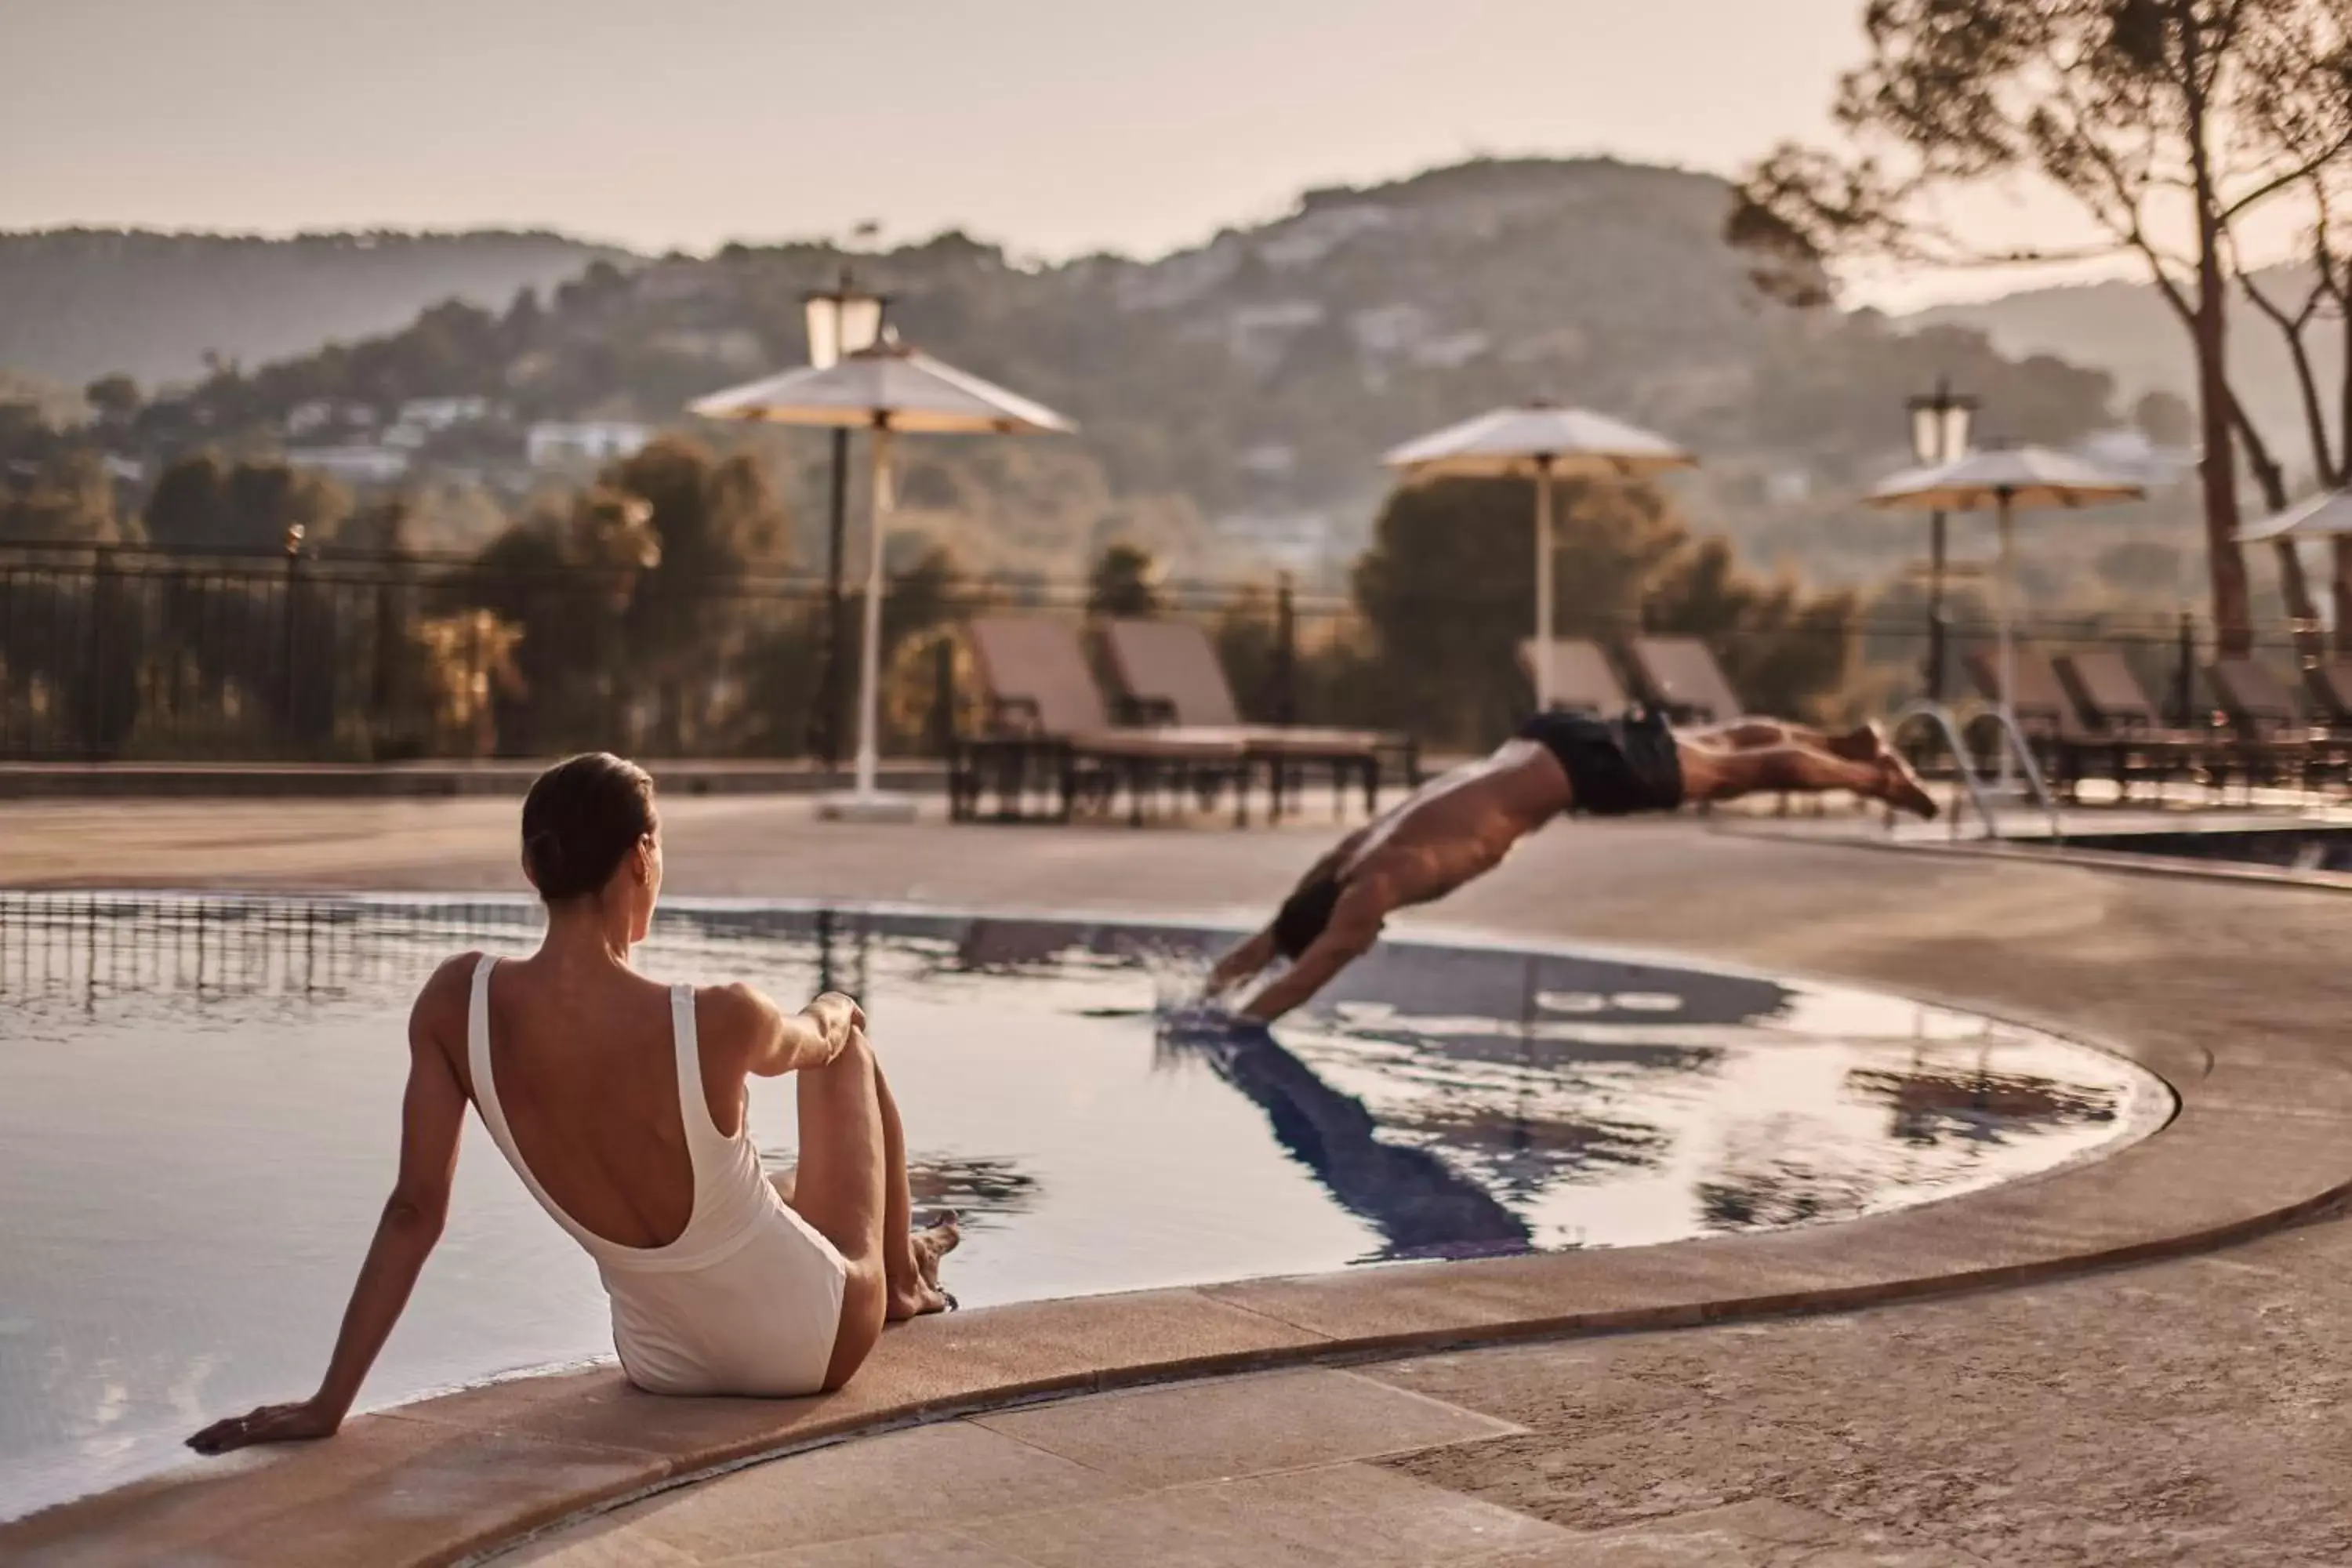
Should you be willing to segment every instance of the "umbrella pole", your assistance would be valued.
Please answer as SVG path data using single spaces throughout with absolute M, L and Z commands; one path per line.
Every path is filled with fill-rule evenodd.
M 1997 614 L 1999 618 L 2000 708 L 2006 732 L 2000 739 L 1998 781 L 2004 790 L 2011 784 L 2012 767 L 2011 736 L 2015 732 L 2016 714 L 2014 700 L 2015 669 L 2011 599 L 2013 589 L 2013 529 L 2012 499 L 2005 490 L 1999 498 L 1998 526 Z
M 1550 679 L 1553 653 L 1553 500 L 1550 456 L 1539 455 L 1536 460 L 1536 627 L 1535 689 L 1538 713 L 1549 711 L 1551 705 Z
M 887 423 L 877 422 L 873 432 L 868 571 L 863 605 L 859 719 L 855 791 L 858 797 L 873 796 L 877 787 L 880 617 L 882 600 L 885 534 L 893 502 L 889 466 L 891 432 Z

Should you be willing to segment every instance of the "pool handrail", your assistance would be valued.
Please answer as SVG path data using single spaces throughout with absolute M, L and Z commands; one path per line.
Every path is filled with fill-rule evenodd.
M 1892 738 L 1899 742 L 1905 731 L 1925 721 L 1942 734 L 1953 760 L 1955 775 L 1983 824 L 1987 838 L 1998 839 L 2002 837 L 1998 816 L 1983 779 L 1977 772 L 1951 710 L 1944 704 L 1923 700 L 1909 704 L 1895 715 L 1891 727 Z M 2060 813 L 2025 736 L 2011 715 L 1997 706 L 1978 716 L 1976 722 L 1990 721 L 2017 764 L 2030 795 L 2044 813 L 2050 842 L 2061 842 L 2063 835 Z M 1955 841 L 1960 837 L 1960 815 L 1956 808 L 1950 814 L 1950 833 Z

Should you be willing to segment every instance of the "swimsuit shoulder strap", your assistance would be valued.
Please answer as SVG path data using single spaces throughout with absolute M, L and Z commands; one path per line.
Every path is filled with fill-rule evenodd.
M 680 1114 L 698 1192 L 706 1171 L 711 1167 L 708 1155 L 725 1152 L 734 1141 L 719 1131 L 711 1116 L 700 1064 L 696 1007 L 696 988 L 688 983 L 670 987 L 672 1022 Z M 748 1127 L 737 1136 L 748 1135 Z

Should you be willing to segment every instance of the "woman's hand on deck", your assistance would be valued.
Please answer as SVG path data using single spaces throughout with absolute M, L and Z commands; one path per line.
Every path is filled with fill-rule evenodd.
M 314 1440 L 331 1436 L 341 1427 L 341 1413 L 313 1400 L 262 1406 L 246 1415 L 218 1421 L 187 1438 L 187 1446 L 201 1455 L 215 1456 L 258 1444 Z

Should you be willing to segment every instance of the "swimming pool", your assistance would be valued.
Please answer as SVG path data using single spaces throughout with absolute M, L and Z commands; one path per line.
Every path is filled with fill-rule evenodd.
M 1958 1194 L 2105 1152 L 2161 1124 L 2172 1103 L 2159 1081 L 2116 1058 L 2029 1030 L 1877 994 L 1591 954 L 1395 942 L 1349 972 L 1317 1009 L 1264 1035 L 1188 1026 L 1171 1009 L 1224 937 L 1199 928 L 879 911 L 844 912 L 710 903 L 667 906 L 641 962 L 664 976 L 749 978 L 795 1002 L 827 986 L 860 994 L 905 1115 L 921 1203 L 961 1207 L 968 1238 L 946 1273 L 965 1305 L 1323 1269 L 1394 1259 L 1647 1242 L 1839 1218 Z M 208 1417 L 312 1387 L 393 1168 L 406 1002 L 433 963 L 454 950 L 527 950 L 536 917 L 521 901 L 0 894 L 0 1517 L 176 1462 L 179 1439 Z M 610 1353 L 595 1271 L 470 1128 L 448 1230 L 362 1397 L 374 1406 L 497 1373 Z M 790 1158 L 788 1085 L 754 1084 L 752 1128 L 779 1164 Z
M 2352 873 L 2352 827 L 2292 822 L 2273 825 L 2073 835 L 2066 840 L 2067 848 L 2204 861 L 2216 860 L 2304 872 Z

